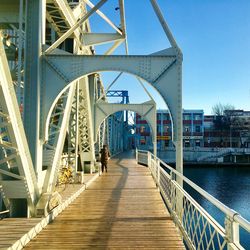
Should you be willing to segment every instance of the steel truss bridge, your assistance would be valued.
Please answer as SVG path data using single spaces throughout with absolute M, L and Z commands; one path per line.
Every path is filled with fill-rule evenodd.
M 5 208 L 11 217 L 33 217 L 46 216 L 53 200 L 61 201 L 58 193 L 55 199 L 55 189 L 62 169 L 70 169 L 74 181 L 88 169 L 90 173 L 94 171 L 98 154 L 102 145 L 109 143 L 113 155 L 127 149 L 128 142 L 124 137 L 124 119 L 117 119 L 115 113 L 128 110 L 138 113 L 147 120 L 152 130 L 154 146 L 154 155 L 147 155 L 147 165 L 158 170 L 152 175 L 159 182 L 159 160 L 156 156 L 156 108 L 154 100 L 139 104 L 129 104 L 127 92 L 109 92 L 109 96 L 123 96 L 123 102 L 116 104 L 107 102 L 107 92 L 111 86 L 125 72 L 133 75 L 143 87 L 151 98 L 144 85 L 146 81 L 158 91 L 168 106 L 173 124 L 173 138 L 176 150 L 176 172 L 170 168 L 171 178 L 165 181 L 164 185 L 176 185 L 177 189 L 181 189 L 186 178 L 181 177 L 183 165 L 182 148 L 182 54 L 165 20 L 156 0 L 149 0 L 170 44 L 170 48 L 147 55 L 129 55 L 124 4 L 124 0 L 115 0 L 120 19 L 119 27 L 101 10 L 102 6 L 108 6 L 111 0 L 101 0 L 94 4 L 89 0 L 0 0 L 0 27 L 1 31 L 0 48 L 0 182 L 1 197 Z M 234 213 L 227 213 L 226 232 L 223 236 L 227 244 L 233 249 L 240 249 L 239 237 L 239 226 L 249 231 L 249 223 Z M 169 208 L 173 214 L 178 214 L 183 207 L 183 194 L 172 188 L 164 195 L 171 198 Z M 212 219 L 206 220 L 205 229 L 201 229 L 198 215 L 198 225 L 191 229 L 183 227 L 181 231 L 188 240 L 190 247 L 197 248 L 190 237 L 197 237 L 196 230 L 210 230 L 206 225 L 215 223 Z M 106 31 L 103 24 L 103 31 L 99 33 L 92 32 L 90 28 L 96 24 L 89 19 L 95 14 L 114 31 Z M 101 76 L 102 71 L 117 71 L 118 75 L 112 84 L 105 91 Z M 190 201 L 185 201 L 191 217 L 184 222 L 187 223 L 198 213 L 197 204 L 191 205 Z M 125 46 L 125 55 L 112 55 L 119 46 Z M 103 54 L 97 54 L 98 46 L 111 45 Z M 179 216 L 175 223 L 182 224 Z M 186 230 L 194 230 L 191 235 Z M 203 216 L 208 215 L 202 210 Z M 224 249 L 225 244 L 219 249 Z

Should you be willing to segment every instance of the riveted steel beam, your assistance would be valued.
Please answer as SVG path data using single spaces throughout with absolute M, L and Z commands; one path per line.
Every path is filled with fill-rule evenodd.
M 85 46 L 87 46 L 98 45 L 121 40 L 123 41 L 125 39 L 124 36 L 121 35 L 116 33 L 84 33 L 84 42 Z
M 35 205 L 39 197 L 37 182 L 28 145 L 16 96 L 12 81 L 7 59 L 4 51 L 4 47 L 0 35 L 0 92 L 1 100 L 0 98 L 1 119 L 1 123 L 3 130 L 5 133 L 4 137 L 0 136 L 1 151 L 0 153 L 2 157 L 0 169 L 1 169 L 1 175 L 7 175 L 23 181 L 18 182 L 17 186 L 9 180 L 4 178 L 0 178 L 0 183 L 7 199 L 16 199 L 21 198 L 27 201 L 30 214 L 34 214 L 35 210 Z M 15 192 L 18 193 L 20 187 L 23 191 L 21 196 L 15 196 Z M 13 174 L 13 169 L 17 169 L 19 174 Z M 12 193 L 11 197 L 7 195 Z
M 181 96 L 178 92 L 182 90 L 176 83 L 176 79 L 179 72 L 178 63 L 172 63 L 177 60 L 177 56 L 173 56 L 173 50 L 169 56 L 166 51 L 163 55 L 135 56 L 81 56 L 53 55 L 44 56 L 43 64 L 44 70 L 43 82 L 45 91 L 44 94 L 46 98 L 42 106 L 45 116 L 45 120 L 53 101 L 64 88 L 72 81 L 85 75 L 100 71 L 116 71 L 129 73 L 139 77 L 150 83 L 153 87 L 157 89 L 167 103 L 173 117 L 173 122 L 177 122 L 177 117 L 175 114 L 175 109 L 178 105 L 177 104 Z M 63 71 L 64 77 L 64 81 L 59 73 Z M 51 82 L 55 83 L 53 85 L 49 84 Z
M 76 29 L 81 25 L 94 13 L 108 0 L 101 0 L 88 12 L 79 20 L 66 32 L 55 42 L 44 52 L 48 54 L 50 53 L 56 48 L 72 34 L 73 34 Z
M 95 142 L 97 139 L 97 135 L 103 121 L 111 115 L 120 111 L 128 110 L 129 111 L 133 111 L 141 115 L 148 123 L 151 129 L 152 133 L 154 148 L 154 153 L 156 153 L 156 138 L 157 134 L 156 125 L 156 105 L 154 101 L 150 101 L 140 104 L 112 104 L 102 101 L 100 101 L 95 104 L 95 124 L 94 122 L 95 128 Z

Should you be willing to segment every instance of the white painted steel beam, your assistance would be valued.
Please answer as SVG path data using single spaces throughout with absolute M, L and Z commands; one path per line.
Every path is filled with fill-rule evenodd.
M 81 25 L 94 13 L 108 0 L 100 0 L 96 5 L 79 20 L 65 33 L 55 42 L 44 52 L 48 54 L 50 53 L 58 46 L 64 41 Z
M 47 1 L 47 3 L 53 4 L 58 8 L 58 12 L 62 14 L 62 21 L 68 23 L 70 29 L 77 21 L 77 17 L 76 19 L 67 1 L 65 0 L 49 0 L 51 1 Z M 46 14 L 48 21 L 52 24 L 56 31 L 58 31 L 59 36 L 61 36 L 60 29 L 57 29 L 57 23 L 54 22 L 53 19 L 52 13 L 51 13 L 47 10 Z M 74 32 L 75 38 L 79 46 L 81 45 L 80 39 L 80 29 L 75 29 Z
M 26 1 L 26 19 L 25 30 L 26 32 L 25 37 L 24 72 L 25 70 L 24 79 L 25 84 L 24 93 L 24 126 L 29 146 L 34 167 L 37 175 L 39 186 L 40 188 L 40 178 L 42 175 L 42 144 L 39 139 L 40 131 L 39 123 L 40 117 L 40 105 L 42 100 L 41 93 L 41 62 L 40 58 L 42 50 L 42 44 L 44 32 L 45 14 L 45 1 L 36 0 L 34 1 Z
M 99 10 L 97 10 L 96 13 L 105 21 L 118 33 L 121 35 L 123 34 L 121 30 L 109 19 L 106 15 Z M 91 1 L 87 0 L 83 0 L 86 4 L 92 8 L 94 7 L 94 5 Z
M 182 96 L 179 93 L 180 87 L 175 84 L 178 73 L 178 70 L 176 62 L 176 56 L 171 55 L 133 56 L 75 56 L 51 55 L 45 56 L 43 61 L 44 73 L 43 83 L 45 84 L 45 91 L 46 100 L 43 106 L 44 113 L 46 118 L 53 101 L 64 88 L 75 79 L 94 72 L 103 71 L 123 71 L 137 76 L 150 83 L 153 87 L 157 89 L 167 103 L 175 124 L 177 121 L 177 115 L 175 111 L 179 104 L 179 98 Z M 47 84 L 54 81 L 54 85 Z
M 156 143 L 157 132 L 156 127 L 156 105 L 154 101 L 150 101 L 140 104 L 111 104 L 106 102 L 100 101 L 95 104 L 95 140 L 97 139 L 97 135 L 101 125 L 104 120 L 112 114 L 116 113 L 117 112 L 126 110 L 131 111 L 133 111 L 141 115 L 148 123 L 151 129 L 154 143 Z M 155 150 L 156 152 L 156 147 Z
M 73 103 L 72 104 L 71 114 L 69 123 L 68 128 L 68 134 L 69 132 L 68 141 L 68 160 L 70 165 L 73 169 L 73 176 L 75 180 L 76 178 L 77 169 L 78 163 L 78 153 L 79 145 L 78 147 L 79 135 L 79 83 L 80 82 L 76 81 L 76 85 Z
M 115 50 L 117 48 L 122 44 L 123 40 L 119 40 L 115 42 L 104 54 L 105 55 L 111 55 Z
M 176 119 L 174 126 L 175 134 L 174 132 L 175 138 L 174 138 L 176 150 L 176 169 L 181 173 L 183 173 L 183 137 L 182 106 L 182 65 L 183 57 L 182 53 L 175 40 L 170 29 L 167 24 L 159 7 L 156 0 L 150 0 L 154 10 L 168 39 L 172 47 L 170 50 L 175 50 L 176 58 L 176 64 L 174 68 L 176 72 L 174 76 L 170 76 L 177 87 L 178 85 L 177 98 L 178 102 L 176 103 L 174 107 L 169 110 L 173 117 L 173 112 L 175 113 Z M 183 211 L 182 210 L 182 202 L 181 197 L 178 205 L 179 207 L 179 212 Z M 160 92 L 164 90 L 163 86 L 159 84 L 159 88 Z M 182 186 L 182 179 L 177 179 L 180 186 Z
M 62 119 L 60 129 L 60 133 L 58 133 L 55 144 L 56 147 L 53 155 L 52 162 L 52 163 L 47 170 L 45 181 L 43 187 L 43 193 L 52 193 L 56 183 L 57 175 L 63 148 L 67 129 L 70 117 L 72 103 L 75 92 L 75 83 L 73 83 L 69 89 L 68 96 L 64 98 L 66 98 L 66 104 L 64 109 L 64 113 Z
M 9 121 L 6 125 L 6 129 L 8 136 L 8 142 L 11 143 L 16 150 L 10 155 L 6 154 L 5 159 L 7 161 L 12 161 L 15 155 L 15 161 L 17 165 L 19 173 L 21 179 L 23 179 L 22 184 L 24 190 L 26 190 L 24 198 L 28 199 L 27 200 L 30 212 L 32 215 L 34 212 L 34 207 L 38 199 L 39 195 L 36 176 L 33 167 L 28 145 L 26 138 L 21 116 L 14 88 L 12 81 L 7 59 L 5 54 L 3 44 L 0 36 L 0 92 L 1 99 L 0 100 L 1 111 L 5 113 L 8 120 Z M 6 181 L 2 184 L 5 194 L 9 192 L 6 188 L 7 183 Z M 15 190 L 15 185 L 13 185 L 12 190 L 13 194 L 19 190 Z M 4 170 L 5 171 L 11 172 L 11 169 L 3 169 L 2 174 Z M 1 185 L 1 179 L 0 182 Z
M 122 41 L 124 40 L 124 36 L 121 35 L 116 33 L 84 33 L 84 45 L 87 46 L 98 45 L 107 43 L 117 41 Z
M 159 7 L 156 0 L 150 0 L 150 1 L 157 16 L 166 35 L 170 43 L 173 48 L 178 49 L 179 52 L 181 52 L 174 38 L 170 29 L 167 24 Z
M 122 30 L 125 37 L 125 50 L 127 55 L 129 54 L 128 47 L 127 35 L 126 26 L 125 15 L 124 0 L 119 0 L 120 15 L 121 27 Z
M 79 80 L 79 151 L 82 165 L 85 161 L 89 161 L 93 164 L 95 157 L 94 152 L 93 127 L 92 120 L 92 116 L 90 104 L 90 95 L 88 83 L 88 79 L 89 78 L 85 77 Z

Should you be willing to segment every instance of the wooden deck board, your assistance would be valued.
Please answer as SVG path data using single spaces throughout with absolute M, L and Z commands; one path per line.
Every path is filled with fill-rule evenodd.
M 84 192 L 73 202 L 50 224 L 35 238 L 24 249 L 137 249 L 141 248 L 146 249 L 185 249 L 180 236 L 166 208 L 151 176 L 147 168 L 136 164 L 135 160 L 126 157 L 111 160 L 108 169 L 108 173 L 105 173 L 99 178 Z
M 21 249 L 30 239 L 35 237 L 47 224 L 53 217 L 60 213 L 60 209 L 67 206 L 71 201 L 75 197 L 81 192 L 85 190 L 85 187 L 89 185 L 98 175 L 88 175 L 83 179 L 87 185 L 78 184 L 68 185 L 66 189 L 61 192 L 63 202 L 62 205 L 55 208 L 52 213 L 45 218 L 6 218 L 0 221 L 0 250 L 5 249 L 12 249 L 14 250 Z

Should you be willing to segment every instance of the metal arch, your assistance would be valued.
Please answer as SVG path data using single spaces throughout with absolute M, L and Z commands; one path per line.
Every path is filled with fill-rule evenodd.
M 178 72 L 172 70 L 176 68 L 176 57 L 172 52 L 170 56 L 166 54 L 145 56 L 86 56 L 82 55 L 78 56 L 54 55 L 48 55 L 43 57 L 43 76 L 44 96 L 42 106 L 43 113 L 42 122 L 46 118 L 52 103 L 58 94 L 60 92 L 72 81 L 85 75 L 100 71 L 123 71 L 138 76 L 151 84 L 162 96 L 166 102 L 173 116 L 173 121 L 177 123 L 177 117 L 174 116 L 178 101 L 182 94 L 177 94 L 180 88 L 172 76 Z M 44 129 L 44 124 L 41 124 L 43 129 Z M 174 97 L 170 97 L 172 93 Z M 50 84 L 52 82 L 55 84 Z
M 95 105 L 95 112 L 94 133 L 95 131 L 94 138 L 96 142 L 97 138 L 97 137 L 99 129 L 102 123 L 106 118 L 115 113 L 120 111 L 127 110 L 133 111 L 141 115 L 148 123 L 151 128 L 153 136 L 154 148 L 155 154 L 156 152 L 156 140 L 157 136 L 156 121 L 156 106 L 155 102 L 151 101 L 146 102 L 141 104 L 112 104 L 105 102 L 101 101 L 103 102 L 97 102 Z
M 43 91 L 41 126 L 43 132 L 44 130 L 44 118 L 46 118 L 51 105 L 51 104 L 60 91 L 73 81 L 85 75 L 88 75 L 95 72 L 108 71 L 116 71 L 129 73 L 145 80 L 153 87 L 154 87 L 163 98 L 169 109 L 173 120 L 173 138 L 176 148 L 176 154 L 177 168 L 181 173 L 183 168 L 182 151 L 182 53 L 178 50 L 174 48 L 170 48 L 147 56 L 125 56 L 119 55 L 105 56 L 97 55 L 93 56 L 79 55 L 43 55 L 43 79 L 42 77 Z

